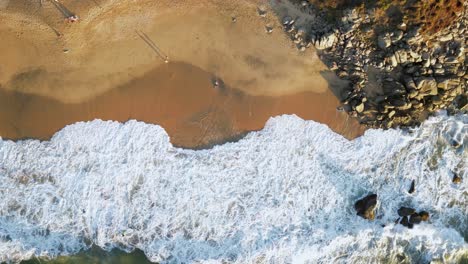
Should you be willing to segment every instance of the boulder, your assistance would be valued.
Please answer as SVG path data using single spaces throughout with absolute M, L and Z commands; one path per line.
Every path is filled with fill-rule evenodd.
M 409 216 L 409 220 L 408 223 L 411 224 L 418 224 L 422 222 L 423 221 L 428 221 L 429 219 L 429 213 L 425 211 L 422 211 L 418 213 L 414 213 Z
M 432 77 L 419 77 L 415 79 L 416 88 L 421 92 L 419 93 L 421 93 L 425 95 L 437 95 L 438 93 L 437 88 L 437 84 L 436 80 Z
M 409 222 L 408 218 L 407 216 L 403 216 L 400 222 L 400 224 L 401 224 L 406 227 L 411 228 L 413 227 L 413 224 Z
M 415 182 L 416 181 L 412 180 L 408 193 L 410 193 L 410 194 L 414 192 L 415 190 Z
M 362 217 L 366 219 L 373 220 L 375 217 L 374 213 L 376 205 L 377 205 L 377 194 L 370 194 L 361 199 L 360 199 L 355 203 L 354 207 L 357 213 L 357 215 Z
M 392 67 L 396 67 L 398 65 L 398 61 L 396 55 L 394 54 L 389 57 L 389 61 Z
M 364 103 L 359 103 L 361 104 L 356 105 L 355 109 L 358 113 L 362 113 L 364 110 Z
M 329 33 L 328 35 L 325 35 L 320 38 L 321 39 L 315 42 L 315 47 L 320 50 L 331 48 L 337 40 L 337 36 L 333 33 Z
M 409 98 L 414 98 L 418 96 L 419 94 L 420 93 L 416 90 L 414 89 L 410 89 L 412 90 L 409 90 L 408 94 Z
M 421 216 L 421 220 L 424 221 L 428 221 L 430 217 L 429 213 L 425 211 L 422 211 L 417 214 L 420 216 Z
M 399 63 L 402 64 L 406 63 L 408 61 L 408 57 L 406 51 L 404 50 L 397 50 L 399 51 L 395 52 L 396 57 Z
M 455 184 L 460 184 L 462 182 L 462 178 L 456 174 L 455 173 L 452 179 L 452 182 Z
M 413 224 L 417 224 L 421 223 L 422 219 L 422 217 L 418 214 L 414 213 L 416 214 L 412 214 L 409 219 L 409 223 Z
M 398 209 L 398 215 L 403 217 L 412 215 L 413 214 L 416 212 L 414 208 L 404 207 L 400 207 L 400 209 Z
M 388 48 L 391 44 L 391 39 L 389 35 L 387 34 L 383 35 L 380 35 L 378 38 L 378 46 L 379 48 L 384 49 Z
M 394 31 L 391 35 L 391 39 L 392 43 L 393 43 L 397 42 L 403 38 L 403 31 L 399 30 Z
M 453 39 L 453 35 L 451 34 L 445 34 L 447 35 L 443 35 L 439 37 L 439 41 L 444 42 L 449 41 Z

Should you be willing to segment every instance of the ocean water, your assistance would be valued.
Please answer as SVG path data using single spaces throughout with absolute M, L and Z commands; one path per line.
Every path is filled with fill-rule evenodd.
M 426 121 L 421 127 L 410 130 L 370 130 L 362 137 L 349 141 L 319 123 L 285 115 L 271 118 L 263 130 L 250 133 L 242 140 L 217 146 L 208 150 L 187 150 L 172 146 L 169 137 L 162 127 L 135 121 L 124 123 L 98 120 L 78 123 L 65 127 L 49 141 L 28 140 L 15 142 L 0 139 L 0 262 L 15 262 L 36 257 L 54 257 L 73 254 L 93 246 L 105 249 L 142 250 L 151 261 L 169 263 L 418 263 L 438 262 L 455 263 L 468 259 L 468 119 L 467 115 L 449 116 L 441 114 Z M 431 213 L 431 220 L 409 229 L 393 222 L 398 218 L 397 208 L 407 206 Z M 353 208 L 354 201 L 370 193 L 379 194 L 375 221 L 368 221 L 357 216 Z M 455 172 L 464 179 L 460 184 L 451 183 Z M 413 179 L 417 185 L 413 194 L 407 193 Z

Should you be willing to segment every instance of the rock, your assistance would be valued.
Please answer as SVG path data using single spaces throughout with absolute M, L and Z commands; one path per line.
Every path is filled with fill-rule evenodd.
M 397 42 L 403 38 L 403 32 L 400 30 L 396 30 L 398 31 L 393 32 L 391 38 L 392 43 L 396 43 Z
M 440 40 L 438 41 L 445 42 L 449 41 L 453 39 L 453 35 L 451 34 L 446 34 L 448 35 L 443 35 L 438 38 Z
M 358 113 L 362 113 L 364 110 L 364 103 L 362 103 L 358 104 L 355 108 L 355 109 Z
M 315 46 L 317 49 L 321 50 L 329 48 L 331 48 L 337 40 L 337 36 L 333 33 L 331 33 L 327 35 L 321 37 L 319 41 L 316 41 Z
M 424 221 L 428 221 L 430 217 L 429 213 L 425 211 L 422 211 L 417 214 L 420 216 L 421 216 L 421 220 Z
M 397 210 L 399 211 L 397 211 L 399 216 L 408 216 L 414 214 L 416 212 L 415 209 L 407 207 L 399 207 L 401 208 Z
M 417 60 L 418 59 L 422 57 L 417 53 L 412 51 L 411 51 L 410 50 L 410 55 L 413 59 Z
M 412 180 L 408 193 L 410 193 L 410 194 L 414 192 L 415 190 L 415 182 L 416 181 Z
M 452 182 L 455 184 L 460 184 L 462 182 L 462 178 L 456 174 L 455 173 L 452 179 Z
M 425 60 L 430 60 L 430 53 L 428 52 L 423 52 L 421 56 L 422 59 Z
M 293 19 L 289 16 L 284 16 L 282 21 L 283 23 L 283 25 L 289 25 Z
M 394 53 L 393 55 L 389 57 L 389 60 L 392 67 L 396 67 L 398 65 L 398 61 L 396 56 Z
M 355 203 L 354 207 L 357 212 L 357 215 L 362 217 L 366 219 L 373 220 L 375 217 L 374 213 L 376 205 L 377 205 L 377 194 L 371 194 L 359 200 Z
M 424 60 L 423 63 L 423 67 L 426 68 L 430 67 L 431 63 L 431 60 Z
M 436 95 L 437 96 L 432 96 L 431 99 L 433 104 L 436 105 L 441 105 L 443 102 L 440 97 Z
M 409 98 L 414 98 L 418 96 L 419 94 L 420 93 L 416 90 L 415 89 L 411 89 L 408 93 Z
M 386 34 L 378 37 L 378 47 L 382 49 L 384 49 L 388 48 L 391 44 L 391 39 L 389 35 L 387 34 Z
M 409 217 L 405 216 L 401 218 L 400 224 L 401 224 L 406 227 L 411 228 L 413 227 L 413 224 L 411 223 L 409 223 L 408 218 Z
M 418 214 L 414 213 L 416 214 L 412 214 L 409 219 L 409 223 L 413 224 L 417 224 L 421 223 L 422 219 L 422 217 Z
M 421 92 L 419 93 L 423 93 L 426 95 L 437 95 L 437 83 L 435 79 L 431 77 L 419 77 L 415 79 L 416 88 Z
M 398 25 L 397 24 L 397 28 L 403 31 L 406 31 L 407 27 L 407 24 L 403 22 L 404 23 L 402 23 Z

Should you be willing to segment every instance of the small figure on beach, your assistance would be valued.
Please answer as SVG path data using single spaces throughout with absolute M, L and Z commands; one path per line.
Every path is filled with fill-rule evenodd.
M 74 23 L 72 22 L 77 22 L 79 19 L 80 18 L 76 15 L 72 15 L 70 16 L 65 19 L 69 22 Z
M 61 3 L 57 0 L 51 0 L 51 2 L 56 8 L 58 10 L 61 12 L 65 19 L 65 21 L 73 23 L 73 22 L 77 22 L 79 19 L 79 17 L 68 9 Z

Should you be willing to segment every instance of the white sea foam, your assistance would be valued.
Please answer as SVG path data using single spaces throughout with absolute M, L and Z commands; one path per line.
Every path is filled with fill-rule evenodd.
M 404 260 L 413 263 L 422 263 L 434 260 L 453 262 L 468 251 L 468 187 L 467 152 L 468 116 L 448 117 L 442 114 L 425 122 L 421 127 L 410 132 L 398 130 L 371 130 L 356 140 L 348 141 L 321 124 L 291 116 L 281 116 L 270 119 L 263 130 L 251 133 L 238 142 L 221 145 L 209 150 L 189 150 L 172 147 L 166 133 L 160 126 L 131 121 L 126 123 L 95 121 L 68 126 L 46 142 L 31 140 L 16 142 L 0 141 L 0 261 L 16 261 L 36 256 L 54 256 L 74 253 L 93 244 L 109 249 L 115 247 L 130 250 L 140 247 L 151 260 L 172 263 L 208 262 L 303 263 L 366 263 Z M 409 229 L 394 224 L 399 206 L 409 206 L 430 212 L 432 220 Z M 371 222 L 356 216 L 353 206 L 355 200 L 371 192 L 379 194 L 379 202 L 375 221 Z M 457 172 L 464 180 L 458 186 L 452 183 L 453 172 Z M 412 195 L 407 192 L 413 179 L 416 183 L 416 191 Z

